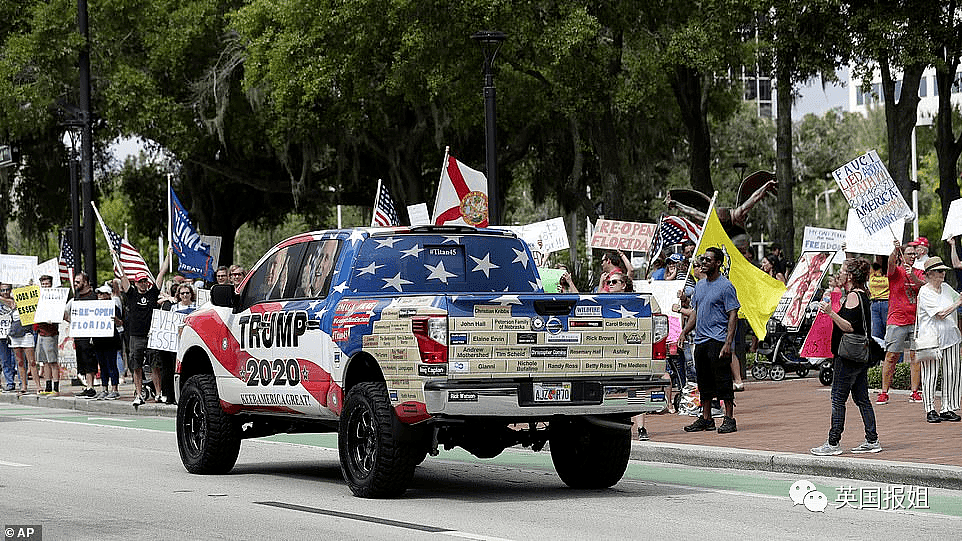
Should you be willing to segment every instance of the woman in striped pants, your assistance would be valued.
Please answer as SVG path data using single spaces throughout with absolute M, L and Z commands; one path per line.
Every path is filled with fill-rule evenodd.
M 926 411 L 926 420 L 931 423 L 962 420 L 955 410 L 959 410 L 962 394 L 962 362 L 960 358 L 960 343 L 962 339 L 958 326 L 956 309 L 962 304 L 960 296 L 943 280 L 948 267 L 943 264 L 940 257 L 930 257 L 925 264 L 926 284 L 921 287 L 918 295 L 917 330 L 917 347 L 921 366 L 923 406 Z M 936 412 L 934 405 L 938 370 L 942 370 L 942 397 L 941 412 Z M 935 355 L 925 355 L 924 350 L 935 346 Z

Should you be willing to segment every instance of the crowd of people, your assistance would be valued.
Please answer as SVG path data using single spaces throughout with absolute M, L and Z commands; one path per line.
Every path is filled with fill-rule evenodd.
M 31 325 L 22 325 L 17 312 L 17 305 L 12 293 L 14 287 L 33 284 L 0 284 L 0 326 L 9 330 L 0 337 L 0 361 L 3 379 L 2 392 L 55 396 L 61 394 L 61 380 L 71 375 L 62 373 L 61 350 L 68 341 L 72 344 L 76 360 L 76 377 L 83 389 L 73 395 L 94 400 L 116 400 L 121 398 L 120 382 L 132 381 L 134 390 L 130 403 L 136 407 L 147 402 L 174 404 L 173 379 L 175 353 L 147 348 L 154 308 L 187 314 L 197 308 L 197 290 L 217 284 L 239 285 L 246 275 L 246 269 L 238 265 L 217 267 L 214 283 L 208 284 L 201 280 L 194 282 L 180 275 L 173 275 L 164 287 L 170 255 L 169 251 L 154 280 L 146 272 L 107 281 L 97 288 L 86 273 L 81 272 L 73 276 L 70 295 L 62 319 L 69 325 L 72 303 L 89 300 L 114 301 L 114 333 L 101 338 L 61 336 L 59 322 L 38 322 Z M 54 278 L 48 274 L 38 278 L 39 288 L 54 287 Z M 145 384 L 145 367 L 149 368 L 150 384 Z M 98 375 L 101 389 L 97 390 Z

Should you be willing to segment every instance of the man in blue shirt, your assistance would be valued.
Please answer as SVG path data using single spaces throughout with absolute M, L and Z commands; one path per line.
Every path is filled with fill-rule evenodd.
M 733 382 L 731 368 L 732 345 L 737 324 L 737 314 L 740 307 L 733 284 L 719 272 L 725 255 L 718 247 L 709 247 L 698 261 L 705 278 L 696 283 L 693 298 L 695 313 L 687 321 L 678 338 L 679 346 L 683 343 L 687 333 L 694 329 L 695 351 L 694 355 L 702 414 L 693 424 L 685 427 L 685 431 L 690 432 L 716 429 L 711 413 L 711 400 L 716 397 L 724 402 L 725 414 L 722 424 L 717 428 L 718 433 L 729 433 L 737 430 L 733 412 Z

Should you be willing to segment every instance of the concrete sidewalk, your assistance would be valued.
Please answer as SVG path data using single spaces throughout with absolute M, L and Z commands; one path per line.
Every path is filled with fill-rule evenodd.
M 813 457 L 808 450 L 826 441 L 831 415 L 830 388 L 822 386 L 815 377 L 800 379 L 791 375 L 781 382 L 746 380 L 746 392 L 736 393 L 737 432 L 730 434 L 711 432 L 685 433 L 683 427 L 693 421 L 692 417 L 668 414 L 648 415 L 645 423 L 652 440 L 644 442 L 633 441 L 631 458 L 635 460 L 682 464 L 702 467 L 768 471 L 810 476 L 836 477 L 899 485 L 914 485 L 962 490 L 962 422 L 930 424 L 925 421 L 922 405 L 908 401 L 908 392 L 892 391 L 889 404 L 874 406 L 883 452 L 874 454 L 854 455 L 847 451 L 865 438 L 858 409 L 849 401 L 842 445 L 846 452 L 838 457 Z M 135 409 L 132 405 L 133 384 L 120 385 L 121 398 L 113 401 L 87 399 L 75 396 L 82 388 L 68 386 L 56 397 L 2 393 L 0 401 L 15 404 L 113 414 L 175 417 L 177 406 L 148 403 Z

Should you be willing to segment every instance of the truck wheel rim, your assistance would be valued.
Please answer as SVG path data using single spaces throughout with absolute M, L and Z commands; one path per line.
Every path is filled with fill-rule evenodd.
M 348 436 L 348 443 L 352 463 L 356 472 L 362 477 L 366 477 L 373 470 L 377 452 L 376 439 L 376 432 L 373 415 L 370 409 L 364 408 L 352 414 Z
M 199 453 L 206 438 L 206 415 L 201 403 L 196 398 L 191 397 L 186 405 L 186 416 L 185 420 L 186 430 L 186 442 L 193 453 Z

